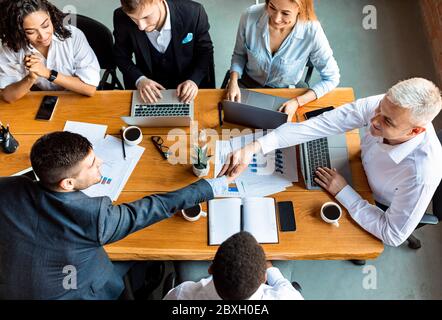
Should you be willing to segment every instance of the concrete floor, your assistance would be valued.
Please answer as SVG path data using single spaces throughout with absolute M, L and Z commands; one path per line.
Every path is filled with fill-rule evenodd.
M 341 86 L 353 87 L 358 98 L 385 92 L 390 87 L 400 80 L 416 76 L 423 77 L 436 82 L 436 77 L 420 14 L 418 0 L 373 0 L 368 3 L 376 6 L 378 17 L 378 30 L 366 30 L 362 27 L 363 7 L 368 4 L 366 0 L 315 0 L 317 13 L 330 42 L 341 70 Z M 376 289 L 363 289 L 364 268 L 355 266 L 345 261 L 292 261 L 279 264 L 286 276 L 299 282 L 303 288 L 303 294 L 306 299 L 442 299 L 442 257 L 442 225 L 434 227 L 425 227 L 415 233 L 423 241 L 423 247 L 416 252 L 403 245 L 398 248 L 386 248 L 384 253 L 377 259 L 368 263 L 376 268 L 377 278 Z M 240 13 L 256 1 L 236 0 L 203 0 L 212 27 L 211 34 L 215 48 L 215 61 L 218 87 L 230 63 Z M 119 0 L 96 0 L 92 2 L 77 0 L 52 0 L 53 3 L 62 8 L 66 5 L 73 5 L 78 13 L 88 15 L 103 22 L 112 30 L 112 12 L 119 5 Z M 187 274 L 188 279 L 197 280 L 207 275 L 207 263 L 193 263 Z M 442 129 L 442 115 L 434 122 L 437 129 Z M 98 9 L 100 3 L 104 5 Z

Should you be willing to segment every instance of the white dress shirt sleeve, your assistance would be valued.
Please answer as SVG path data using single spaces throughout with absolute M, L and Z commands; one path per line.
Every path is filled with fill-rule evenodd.
M 247 51 L 245 35 L 248 12 L 244 12 L 241 17 L 238 28 L 235 46 L 231 61 L 231 65 L 230 72 L 236 72 L 239 74 L 239 78 L 241 78 L 247 61 Z
M 284 277 L 278 268 L 274 267 L 267 268 L 267 283 L 271 286 L 273 290 L 276 294 L 282 300 L 304 300 L 301 294 L 292 286 L 291 282 Z
M 389 209 L 385 212 L 376 206 L 372 205 L 361 197 L 349 184 L 336 195 L 336 199 L 344 205 L 354 220 L 367 231 L 383 241 L 384 244 L 391 246 L 398 246 L 404 242 L 411 234 L 417 226 L 426 210 L 438 185 L 433 185 L 423 184 L 419 185 L 411 181 L 404 181 L 403 185 L 398 187 Z
M 369 122 L 374 110 L 378 105 L 384 95 L 362 99 L 327 112 L 319 116 L 300 123 L 286 123 L 270 133 L 258 140 L 261 146 L 263 153 L 266 154 L 276 149 L 284 148 L 296 145 L 317 139 L 344 133 L 348 131 L 366 126 Z
M 0 89 L 3 89 L 10 85 L 20 81 L 28 74 L 25 71 L 24 63 L 20 58 L 20 53 L 15 53 L 11 50 L 3 46 L 0 49 Z
M 76 28 L 72 28 L 73 45 L 74 55 L 74 75 L 76 76 L 85 83 L 96 87 L 99 85 L 100 79 L 100 66 L 96 56 L 93 50 L 90 46 L 83 32 Z
M 315 93 L 318 99 L 337 87 L 340 81 L 340 71 L 327 38 L 319 22 L 317 24 L 318 25 L 314 39 L 313 49 L 309 56 L 312 63 L 319 73 L 320 73 L 321 81 L 313 85 L 311 88 Z

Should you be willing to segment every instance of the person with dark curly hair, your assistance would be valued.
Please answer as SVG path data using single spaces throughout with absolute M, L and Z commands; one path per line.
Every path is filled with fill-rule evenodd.
M 24 0 L 12 1 L 8 0 L 3 2 L 0 11 L 0 38 L 2 45 L 0 49 L 0 87 L 4 101 L 11 103 L 25 96 L 34 86 L 41 90 L 68 90 L 92 97 L 100 80 L 100 67 L 98 61 L 83 32 L 74 26 L 70 25 L 64 25 L 65 14 L 47 0 Z
M 302 296 L 282 274 L 278 268 L 274 267 L 270 261 L 266 261 L 266 257 L 263 249 L 252 235 L 247 232 L 239 232 L 229 238 L 221 244 L 208 271 L 213 276 L 203 279 L 198 282 L 186 281 L 170 291 L 163 299 L 168 300 L 276 300 L 303 300 Z

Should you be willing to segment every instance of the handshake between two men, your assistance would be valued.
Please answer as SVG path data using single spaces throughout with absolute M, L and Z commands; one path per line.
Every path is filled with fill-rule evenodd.
M 247 145 L 243 148 L 233 152 L 228 155 L 227 159 L 218 176 L 220 177 L 225 175 L 229 177 L 238 177 L 248 166 L 252 160 L 254 154 L 262 151 L 261 145 L 258 140 Z M 331 195 L 336 196 L 348 183 L 342 175 L 338 173 L 336 169 L 318 167 L 320 168 L 317 168 L 315 181 L 323 188 L 328 191 Z

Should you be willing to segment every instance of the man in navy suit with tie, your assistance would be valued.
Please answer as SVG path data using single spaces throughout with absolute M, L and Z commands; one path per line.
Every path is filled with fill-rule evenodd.
M 213 65 L 213 45 L 209 33 L 209 26 L 207 14 L 201 4 L 188 0 L 121 0 L 121 7 L 114 11 L 114 35 L 115 39 L 114 56 L 117 65 L 123 74 L 126 89 L 138 89 L 143 100 L 150 103 L 156 102 L 162 97 L 161 90 L 168 89 L 177 89 L 177 94 L 181 101 L 189 104 L 196 96 L 199 88 L 215 88 Z M 131 58 L 135 54 L 135 64 Z

